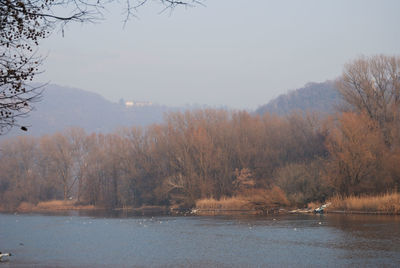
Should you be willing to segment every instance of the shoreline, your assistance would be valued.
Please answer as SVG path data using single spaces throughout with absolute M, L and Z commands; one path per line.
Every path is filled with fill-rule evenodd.
M 87 205 L 78 204 L 74 201 L 66 200 L 68 201 L 60 200 L 52 200 L 54 201 L 40 202 L 37 205 L 25 202 L 20 204 L 17 208 L 10 209 L 0 206 L 0 213 L 56 213 L 72 211 L 93 212 L 99 211 L 120 212 L 131 212 L 141 214 L 164 214 L 168 213 L 175 214 L 179 214 L 183 212 L 181 211 L 170 207 L 164 206 L 151 206 L 133 207 L 129 207 L 109 208 L 101 206 Z
M 383 211 L 356 211 L 358 210 L 351 211 L 337 210 L 333 210 L 331 211 L 327 211 L 326 214 L 355 214 L 376 215 L 391 215 L 395 216 L 400 215 L 400 213 L 391 213 Z
M 263 213 L 257 210 L 231 209 L 233 210 L 216 209 L 200 210 L 196 209 L 188 210 L 178 210 L 167 207 L 149 207 L 127 208 L 117 208 L 111 209 L 100 207 L 76 206 L 77 207 L 63 208 L 50 208 L 46 209 L 42 208 L 10 210 L 0 209 L 0 213 L 20 213 L 24 214 L 33 213 L 55 213 L 73 211 L 92 212 L 99 211 L 122 212 L 135 212 L 143 215 L 150 214 L 159 214 L 175 216 L 177 215 L 207 216 L 256 216 L 285 215 L 315 215 L 319 214 L 311 211 L 289 211 L 281 208 L 279 211 L 272 211 L 267 213 Z M 400 213 L 390 213 L 382 211 L 353 211 L 333 210 L 322 213 L 322 215 L 334 214 L 351 215 L 377 215 L 398 216 Z
M 284 214 L 288 214 L 288 211 L 285 209 L 277 208 L 273 207 L 275 208 L 255 209 L 201 209 L 195 208 L 191 210 L 191 214 L 199 216 L 222 216 L 220 215 L 227 216 L 243 215 L 254 216 L 264 216 L 273 215 Z
M 196 207 L 191 209 L 180 209 L 176 207 L 162 206 L 121 207 L 119 208 L 110 208 L 98 206 L 80 204 L 72 200 L 52 200 L 54 201 L 40 202 L 37 204 L 33 204 L 25 202 L 21 203 L 16 209 L 7 209 L 4 207 L 0 206 L 0 213 L 52 213 L 72 211 L 92 212 L 99 211 L 104 211 L 128 213 L 136 213 L 139 215 L 152 214 L 175 215 L 211 216 L 235 216 L 239 215 L 246 216 L 262 216 L 275 215 L 298 214 L 315 214 L 314 209 L 296 209 L 284 207 L 269 207 L 247 208 L 200 208 Z M 347 214 L 384 215 L 400 215 L 400 211 L 374 210 L 346 210 L 334 208 L 328 208 L 323 210 L 322 214 Z
M 196 211 L 193 215 L 202 216 L 234 216 L 239 215 L 258 216 L 281 215 L 326 215 L 330 214 L 359 215 L 381 215 L 396 216 L 400 215 L 400 213 L 390 213 L 383 211 L 347 211 L 337 210 L 327 211 L 323 213 L 315 213 L 312 211 L 305 211 L 301 210 L 295 211 L 289 211 L 281 208 L 278 212 L 272 213 L 260 214 L 259 211 L 253 210 L 228 210 L 218 209 L 214 210 L 210 209 L 211 210 L 204 210 Z

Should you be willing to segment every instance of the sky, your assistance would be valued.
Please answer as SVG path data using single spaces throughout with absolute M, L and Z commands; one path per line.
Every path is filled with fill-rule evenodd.
M 191 8 L 177 8 L 172 12 L 159 13 L 163 7 L 153 2 L 137 11 L 137 18 L 132 18 L 124 28 L 122 6 L 108 6 L 104 21 L 94 24 L 71 24 L 64 30 L 64 38 L 59 30 L 53 33 L 51 37 L 43 41 L 39 52 L 47 58 L 42 67 L 44 73 L 37 77 L 38 81 L 79 88 L 98 93 L 115 103 L 122 98 L 126 100 L 145 101 L 171 106 L 198 105 L 219 106 L 252 110 L 278 96 L 291 90 L 302 87 L 309 82 L 321 82 L 334 79 L 341 75 L 344 64 L 362 55 L 368 56 L 377 54 L 400 55 L 400 1 L 396 0 L 251 0 L 205 0 L 204 5 Z

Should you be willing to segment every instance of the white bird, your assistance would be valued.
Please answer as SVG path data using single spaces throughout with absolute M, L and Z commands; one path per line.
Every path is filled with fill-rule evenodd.
M 4 253 L 0 252 L 0 260 L 1 262 L 3 257 L 8 257 L 13 255 L 10 253 Z

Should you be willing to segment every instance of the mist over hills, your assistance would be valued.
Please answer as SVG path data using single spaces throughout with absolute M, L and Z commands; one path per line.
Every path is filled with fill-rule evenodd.
M 145 105 L 141 106 L 137 105 L 127 106 L 123 103 L 114 103 L 107 100 L 99 94 L 80 89 L 60 86 L 53 84 L 46 86 L 40 102 L 34 103 L 35 109 L 30 113 L 28 117 L 19 119 L 19 124 L 28 126 L 28 132 L 23 132 L 18 128 L 14 128 L 4 136 L 9 137 L 23 135 L 30 135 L 37 136 L 54 133 L 70 127 L 81 127 L 87 132 L 109 133 L 121 127 L 142 126 L 162 122 L 164 113 L 179 110 L 178 108 L 174 108 L 158 105 Z
M 315 112 L 323 114 L 327 114 L 334 113 L 336 108 L 342 104 L 342 98 L 336 89 L 333 80 L 320 83 L 307 83 L 304 87 L 291 91 L 287 94 L 283 94 L 256 109 L 255 113 L 261 115 L 267 112 L 279 115 L 286 115 L 295 111 L 308 112 Z
M 115 103 L 107 100 L 99 94 L 80 89 L 60 86 L 52 84 L 45 87 L 41 101 L 35 103 L 35 110 L 30 113 L 28 117 L 19 119 L 19 124 L 28 126 L 28 131 L 24 132 L 17 128 L 12 129 L 9 133 L 0 137 L 2 139 L 15 136 L 28 135 L 39 136 L 47 134 L 51 134 L 72 127 L 81 127 L 88 133 L 96 132 L 99 133 L 109 133 L 123 127 L 142 126 L 163 122 L 164 113 L 171 112 L 182 111 L 186 109 L 194 109 L 203 107 L 170 107 L 148 103 L 132 103 L 129 107 L 121 99 L 120 103 Z M 294 111 L 313 112 L 317 112 L 323 114 L 333 113 L 342 100 L 340 95 L 334 87 L 334 82 L 330 81 L 320 83 L 308 83 L 302 88 L 291 91 L 287 94 L 283 94 L 256 109 L 255 113 L 260 115 L 267 112 L 280 115 L 285 115 Z

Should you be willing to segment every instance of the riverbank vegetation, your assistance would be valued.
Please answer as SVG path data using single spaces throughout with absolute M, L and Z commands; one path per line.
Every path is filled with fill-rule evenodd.
M 97 209 L 92 205 L 83 205 L 71 200 L 52 200 L 50 201 L 43 201 L 39 202 L 36 204 L 25 202 L 20 203 L 16 209 L 17 211 L 22 212 L 37 212 L 46 211 L 79 210 L 90 210 Z
M 330 204 L 328 211 L 353 212 L 383 213 L 388 214 L 400 214 L 400 194 L 396 192 L 391 193 L 387 193 L 376 195 L 349 196 L 345 197 L 335 196 L 330 199 L 331 206 Z
M 290 204 L 286 197 L 285 193 L 277 186 L 273 186 L 272 188 L 267 190 L 263 189 L 257 189 L 249 191 L 244 191 L 238 195 L 230 197 L 223 197 L 219 199 L 210 198 L 206 198 L 195 201 L 196 209 L 205 210 L 261 210 L 265 208 L 283 207 L 289 206 Z
M 13 210 L 24 202 L 36 205 L 43 201 L 72 199 L 79 204 L 109 208 L 139 207 L 145 205 L 167 206 L 177 208 L 205 207 L 213 208 L 293 206 L 302 207 L 311 202 L 323 202 L 337 195 L 346 196 L 378 195 L 396 190 L 400 180 L 400 57 L 375 56 L 371 58 L 360 58 L 346 65 L 344 74 L 337 84 L 345 102 L 336 115 L 326 117 L 310 114 L 295 113 L 282 117 L 269 114 L 256 115 L 243 111 L 231 111 L 208 109 L 167 114 L 165 123 L 142 128 L 123 129 L 111 134 L 87 134 L 81 129 L 69 129 L 62 133 L 40 137 L 21 137 L 1 142 L 0 161 L 0 202 L 3 209 Z

